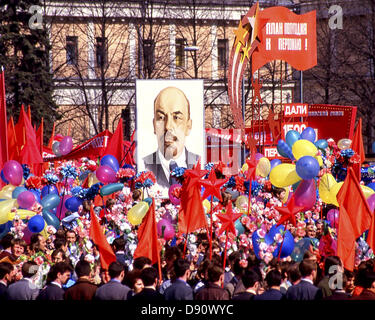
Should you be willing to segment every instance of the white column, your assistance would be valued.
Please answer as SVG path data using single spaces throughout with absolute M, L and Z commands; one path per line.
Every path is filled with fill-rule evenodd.
M 171 79 L 175 79 L 176 75 L 176 35 L 175 24 L 170 24 L 170 68 L 170 77 Z
M 129 58 L 129 65 L 130 77 L 131 79 L 135 79 L 136 75 L 137 59 L 136 61 L 136 31 L 135 27 L 133 23 L 129 23 L 129 51 L 130 49 Z
M 95 69 L 95 33 L 94 24 L 91 20 L 87 25 L 87 37 L 88 57 L 88 78 L 90 79 L 94 79 L 96 78 Z
M 219 79 L 218 78 L 218 57 L 217 38 L 217 27 L 216 25 L 212 25 L 211 28 L 211 45 L 212 49 L 211 60 L 211 67 L 212 71 L 211 76 L 213 80 Z

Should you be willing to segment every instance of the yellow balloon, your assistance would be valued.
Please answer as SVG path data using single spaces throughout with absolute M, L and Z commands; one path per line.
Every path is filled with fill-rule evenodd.
M 31 217 L 37 214 L 36 213 L 36 212 L 28 210 L 23 209 L 19 209 L 15 212 L 11 212 L 8 214 L 8 218 L 10 221 L 14 219 L 16 215 L 19 216 L 20 219 L 26 219 Z
M 248 197 L 243 195 L 239 195 L 241 196 L 238 196 L 235 202 L 235 206 L 243 213 L 247 213 L 248 209 Z
M 269 159 L 265 157 L 262 157 L 259 161 L 256 168 L 256 175 L 259 176 L 263 177 L 267 177 L 270 172 L 271 168 L 271 165 Z
M 352 143 L 353 142 L 349 139 L 342 139 L 338 141 L 337 145 L 340 150 L 342 150 L 349 149 Z
M 211 207 L 210 201 L 209 201 L 206 199 L 205 198 L 202 202 L 203 207 L 206 214 L 209 213 L 210 213 Z
M 1 189 L 0 194 L 0 199 L 12 199 L 12 193 L 13 191 L 16 187 L 10 184 L 8 184 Z
M 332 189 L 337 183 L 335 179 L 332 175 L 333 174 L 329 174 L 325 173 L 320 179 L 319 186 L 318 191 L 319 189 L 319 195 L 323 202 L 328 203 L 330 203 L 331 199 L 331 191 Z
M 362 185 L 361 184 L 361 188 L 366 198 L 366 199 L 370 197 L 371 195 L 375 193 L 375 191 L 369 187 Z
M 5 200 L 0 202 L 0 224 L 3 224 L 9 221 L 9 213 L 10 213 L 12 208 L 14 207 L 18 208 L 18 206 L 17 199 L 11 199 L 9 200 Z
M 280 188 L 289 186 L 301 180 L 296 171 L 296 166 L 293 164 L 283 163 L 273 168 L 270 173 L 270 182 L 275 186 Z
M 293 144 L 292 148 L 292 152 L 296 160 L 304 156 L 310 156 L 315 157 L 318 151 L 317 147 L 311 142 L 309 140 L 301 139 L 302 140 L 298 140 Z
M 128 213 L 127 217 L 129 222 L 130 223 L 134 226 L 141 224 L 142 220 L 143 219 L 136 219 L 138 218 L 133 215 Z
M 141 223 L 149 208 L 149 207 L 148 203 L 144 201 L 141 201 L 138 203 L 129 210 L 128 215 L 128 220 L 134 225 L 140 224 Z
M 248 170 L 248 164 L 246 163 L 244 163 L 241 169 L 241 172 L 244 173 Z
M 315 158 L 318 162 L 320 167 L 323 167 L 323 160 L 321 156 L 315 156 Z
M 46 240 L 49 236 L 49 235 L 46 229 L 48 225 L 47 225 L 46 221 L 43 229 L 43 230 L 39 232 Z

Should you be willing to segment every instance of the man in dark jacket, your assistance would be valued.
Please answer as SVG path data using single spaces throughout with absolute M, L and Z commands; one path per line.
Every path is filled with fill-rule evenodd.
M 130 290 L 128 286 L 124 285 L 121 283 L 125 276 L 125 272 L 124 267 L 125 267 L 120 261 L 115 261 L 110 264 L 108 270 L 111 280 L 107 283 L 98 288 L 95 295 L 95 299 L 100 300 L 127 300 L 127 297 Z
M 322 299 L 322 291 L 317 287 L 313 284 L 316 277 L 317 271 L 317 266 L 315 262 L 307 260 L 302 260 L 299 265 L 299 269 L 302 277 L 299 283 L 288 288 L 286 295 L 287 300 L 318 300 Z
M 207 272 L 208 280 L 208 284 L 197 292 L 195 299 L 198 300 L 230 300 L 229 292 L 222 287 L 224 282 L 224 270 L 220 266 L 213 264 L 208 269 L 208 274 Z
M 142 271 L 140 276 L 143 282 L 144 286 L 143 290 L 137 294 L 136 294 L 128 299 L 132 301 L 152 302 L 165 301 L 165 299 L 163 295 L 159 293 L 156 289 L 158 282 L 158 274 L 156 269 L 152 267 L 147 267 L 142 270 Z
M 0 301 L 6 299 L 6 294 L 9 283 L 12 281 L 15 273 L 15 269 L 14 267 L 11 263 L 7 262 L 4 262 L 0 263 Z
M 253 300 L 257 293 L 259 286 L 260 277 L 257 272 L 251 269 L 247 270 L 245 270 L 243 275 L 242 276 L 242 282 L 245 288 L 245 291 L 234 295 L 232 300 Z
M 35 300 L 39 294 L 39 290 L 33 282 L 32 277 L 37 273 L 38 269 L 38 265 L 33 261 L 26 261 L 22 266 L 22 273 L 23 279 L 15 282 L 8 287 L 7 294 L 7 300 Z
M 47 286 L 41 290 L 36 300 L 64 300 L 64 295 L 65 291 L 61 287 L 67 282 L 70 277 L 73 270 L 71 266 L 64 262 L 60 262 L 53 265 L 50 270 L 48 274 L 47 282 Z
M 283 299 L 284 295 L 280 292 L 281 279 L 282 279 L 281 273 L 276 269 L 271 269 L 267 274 L 265 278 L 267 285 L 268 289 L 263 293 L 254 297 L 254 300 L 279 300 Z
M 178 300 L 176 301 L 185 300 L 193 300 L 193 291 L 189 284 L 187 284 L 187 280 L 190 275 L 190 263 L 186 260 L 182 258 L 178 258 L 174 263 L 174 267 L 175 275 L 178 278 L 173 281 L 171 286 L 170 286 L 165 290 L 164 295 L 166 300 Z
M 64 300 L 92 300 L 94 296 L 97 289 L 97 286 L 90 281 L 91 268 L 89 262 L 83 260 L 78 262 L 75 268 L 75 271 L 78 277 L 77 282 L 73 286 L 68 288 L 64 295 Z

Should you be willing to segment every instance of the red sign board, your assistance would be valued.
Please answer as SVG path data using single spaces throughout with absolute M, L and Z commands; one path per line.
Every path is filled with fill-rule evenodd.
M 308 104 L 290 103 L 288 104 L 283 104 L 284 114 L 284 118 L 299 117 L 307 117 L 308 115 Z

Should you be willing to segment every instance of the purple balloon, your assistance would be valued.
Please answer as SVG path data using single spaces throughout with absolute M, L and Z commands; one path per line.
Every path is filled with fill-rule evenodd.
M 168 192 L 169 198 L 173 205 L 179 205 L 180 203 L 180 199 L 175 197 L 173 194 L 174 189 L 179 188 L 177 187 L 181 187 L 181 185 L 179 184 L 175 184 L 171 185 Z
M 15 186 L 17 186 L 22 182 L 23 174 L 23 169 L 20 163 L 14 160 L 10 160 L 5 163 L 3 168 L 4 178 L 11 184 Z
M 17 201 L 20 207 L 27 209 L 30 209 L 33 205 L 35 203 L 36 199 L 34 195 L 31 191 L 24 191 L 20 193 L 17 198 Z
M 371 211 L 373 212 L 375 208 L 375 194 L 372 194 L 368 199 L 367 197 L 367 201 L 369 205 Z
M 69 195 L 64 195 L 61 199 L 59 204 L 56 208 L 56 215 L 61 221 L 65 216 L 65 215 L 68 210 L 65 205 L 66 200 L 67 200 L 72 197 Z
M 311 209 L 314 205 L 316 201 L 316 185 L 314 179 L 309 179 L 311 180 L 302 180 L 299 184 L 295 192 L 295 202 L 296 206 L 302 206 L 304 211 Z
M 332 228 L 337 228 L 339 223 L 339 210 L 335 209 L 330 209 L 327 214 L 327 219 L 330 223 Z
M 103 183 L 113 183 L 117 181 L 116 174 L 116 172 L 110 167 L 106 165 L 101 165 L 96 171 L 96 176 L 99 181 Z
M 167 220 L 165 219 L 161 219 L 157 224 L 157 230 L 159 237 L 163 237 L 161 236 L 163 235 L 165 240 L 169 240 L 173 238 L 175 234 L 175 232 L 174 228 L 171 223 Z M 163 234 L 163 229 L 164 229 L 164 233 Z
M 59 146 L 59 150 L 61 154 L 61 155 L 65 155 L 69 153 L 72 150 L 73 146 L 73 142 L 72 137 L 68 136 L 65 136 L 60 142 Z

